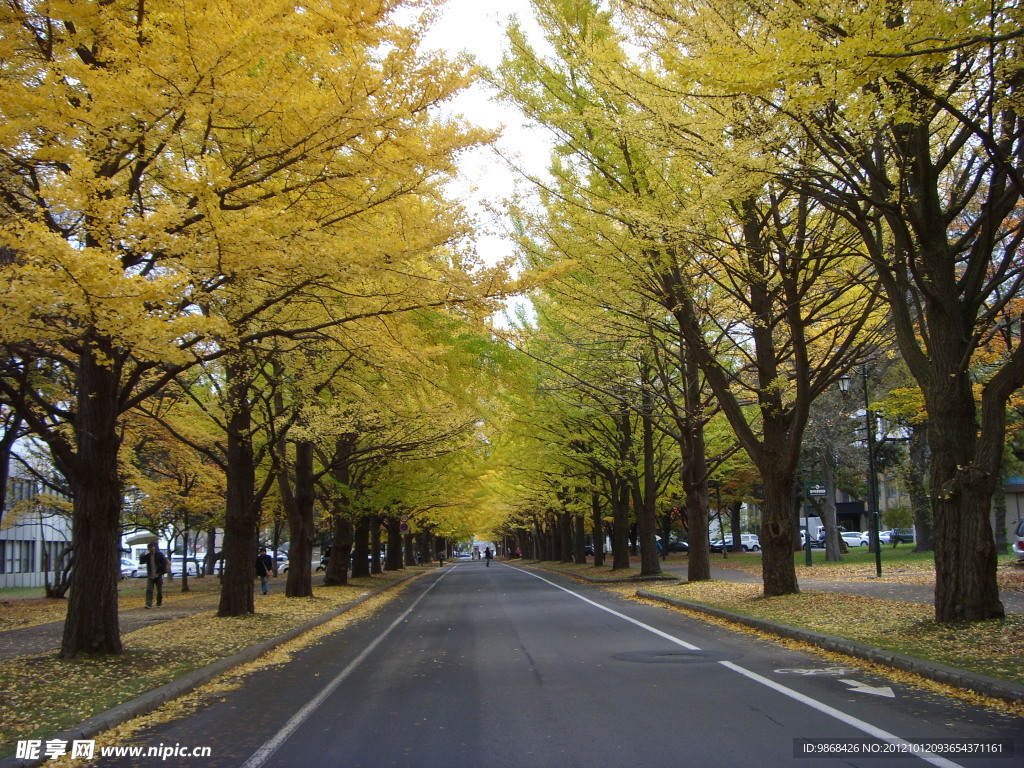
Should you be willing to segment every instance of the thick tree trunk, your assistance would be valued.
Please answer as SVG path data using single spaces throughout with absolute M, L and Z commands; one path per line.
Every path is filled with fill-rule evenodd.
M 346 513 L 343 502 L 337 500 L 333 521 L 331 551 L 325 571 L 324 586 L 343 586 L 348 584 L 349 556 L 353 543 L 353 525 Z
M 431 538 L 426 531 L 420 531 L 417 535 L 418 550 L 422 561 L 425 564 L 431 563 L 434 559 L 434 554 L 431 548 Z
M 836 492 L 836 476 L 835 469 L 827 456 L 823 456 L 820 462 L 824 476 L 826 493 L 821 509 L 821 519 L 826 530 L 825 551 L 825 560 L 837 562 L 842 560 L 841 539 L 838 529 L 836 504 L 834 500 Z M 810 536 L 815 536 L 817 531 L 809 532 Z
M 4 511 L 7 507 L 7 490 L 10 477 L 10 462 L 13 446 L 22 433 L 22 417 L 12 412 L 6 412 L 4 418 L 4 431 L 0 439 L 0 523 L 2 523 Z
M 764 494 L 764 506 L 761 532 L 759 539 L 763 550 L 762 569 L 764 596 L 772 596 L 799 592 L 793 557 L 793 541 L 796 534 L 792 512 L 793 482 L 793 473 L 778 467 L 776 472 L 764 467 L 761 474 Z
M 612 547 L 612 570 L 628 569 L 630 565 L 629 554 L 629 532 L 630 528 L 629 501 L 629 490 L 627 484 L 620 479 L 614 483 L 613 512 L 613 530 L 611 539 Z
M 569 513 L 564 511 L 557 512 L 557 550 L 559 557 L 559 561 L 563 563 L 568 563 L 573 561 L 572 552 L 572 540 L 571 519 Z
M 313 596 L 311 566 L 313 545 L 314 505 L 314 491 L 313 444 L 308 441 L 301 441 L 296 444 L 295 457 L 295 482 L 293 503 L 285 505 L 290 533 L 289 566 L 286 585 L 286 597 L 309 597 Z M 285 476 L 284 483 L 289 482 Z
M 387 535 L 387 550 L 385 568 L 390 571 L 395 571 L 404 569 L 404 565 L 401 526 L 401 522 L 397 516 L 388 516 L 385 520 L 385 528 Z
M 235 354 L 226 367 L 227 374 L 230 412 L 227 431 L 226 472 L 226 505 L 223 548 L 224 563 L 218 617 L 250 615 L 255 610 L 254 587 L 259 511 L 255 496 L 255 461 L 251 432 L 251 408 L 246 366 L 241 354 Z
M 573 538 L 573 559 L 578 563 L 586 563 L 585 544 L 585 516 L 581 513 L 575 516 L 573 528 L 574 537 Z
M 370 518 L 364 515 L 356 521 L 352 555 L 352 578 L 360 578 L 370 576 L 369 554 L 370 550 Z
M 206 554 L 204 560 L 204 572 L 211 575 L 215 573 L 216 564 L 218 559 L 218 553 L 216 547 L 216 543 L 217 531 L 216 527 L 211 527 L 206 532 Z
M 912 426 L 910 431 L 907 482 L 916 534 L 914 552 L 929 552 L 933 550 L 932 513 L 927 488 L 928 458 L 927 435 L 927 423 Z
M 594 547 L 594 566 L 599 567 L 604 565 L 605 557 L 605 537 L 603 519 L 599 493 L 596 490 L 591 493 L 592 509 L 592 524 Z
M 414 538 L 412 532 L 407 532 L 401 535 L 404 558 L 404 565 L 411 567 L 416 565 L 416 553 L 414 543 Z
M 743 552 L 742 544 L 741 517 L 742 502 L 737 500 L 730 503 L 729 508 L 729 516 L 730 528 L 732 535 L 732 544 L 730 548 L 732 552 Z
M 182 534 L 183 546 L 183 567 L 181 577 L 181 593 L 190 592 L 188 571 L 189 545 L 190 538 L 188 531 L 188 518 L 186 514 L 184 530 Z
M 90 346 L 80 356 L 74 428 L 77 452 L 72 467 L 63 467 L 73 494 L 72 538 L 74 558 L 70 579 L 68 606 L 60 652 L 62 658 L 72 658 L 80 653 L 119 654 L 122 650 L 118 618 L 119 544 L 122 498 L 122 485 L 118 472 L 118 453 L 120 445 L 118 426 L 120 381 L 119 366 L 115 363 L 104 365 L 97 360 L 97 353 Z M 103 357 L 116 359 L 111 350 L 106 349 Z
M 333 523 L 331 551 L 325 571 L 324 586 L 342 586 L 348 583 L 349 562 L 354 536 L 353 524 L 349 512 L 349 485 L 351 478 L 351 468 L 350 459 L 355 446 L 355 435 L 349 433 L 337 437 L 331 471 L 334 481 L 341 490 L 335 497 L 333 508 Z
M 370 525 L 370 564 L 371 574 L 375 575 L 379 575 L 383 573 L 380 550 L 381 550 L 381 515 L 374 514 L 369 517 Z
M 685 377 L 684 400 L 685 413 L 681 429 L 681 457 L 680 474 L 685 496 L 685 508 L 689 549 L 688 554 L 688 582 L 710 580 L 709 519 L 710 502 L 708 488 L 708 471 L 699 367 L 684 334 L 680 333 L 679 337 L 680 353 L 680 364 L 683 368 Z
M 932 456 L 931 468 L 936 576 L 935 604 L 936 620 L 942 622 L 977 621 L 1004 617 L 1004 609 L 1000 599 L 996 576 L 997 561 L 990 519 L 990 504 L 999 475 L 979 465 L 976 454 L 977 430 L 974 402 L 968 377 L 962 374 L 960 386 L 950 381 L 945 388 L 934 387 L 928 402 L 929 422 L 929 439 Z
M 655 452 L 653 426 L 653 395 L 650 389 L 645 386 L 642 391 L 641 419 L 642 423 L 643 478 L 642 497 L 641 502 L 637 507 L 637 521 L 640 546 L 641 576 L 661 575 L 661 563 L 657 546 L 657 517 L 656 513 L 657 481 L 655 471 Z

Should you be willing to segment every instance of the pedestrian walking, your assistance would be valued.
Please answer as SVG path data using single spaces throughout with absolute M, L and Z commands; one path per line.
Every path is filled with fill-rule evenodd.
M 151 609 L 155 593 L 157 607 L 162 606 L 162 580 L 168 569 L 167 560 L 163 553 L 158 549 L 156 543 L 148 543 L 147 551 L 140 559 L 140 564 L 145 565 L 146 569 L 147 582 L 145 600 L 145 607 Z
M 443 567 L 444 563 L 445 555 L 443 549 L 439 549 L 437 554 L 439 563 L 439 567 Z
M 485 554 L 486 566 L 489 567 L 493 556 L 492 550 L 488 546 L 485 550 Z
M 267 596 L 269 585 L 269 578 L 273 569 L 273 562 L 267 551 L 265 546 L 260 546 L 256 561 L 256 573 L 260 578 L 262 594 Z

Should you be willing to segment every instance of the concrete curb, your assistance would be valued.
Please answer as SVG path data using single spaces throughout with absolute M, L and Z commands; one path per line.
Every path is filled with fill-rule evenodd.
M 705 614 L 753 628 L 771 634 L 808 643 L 827 650 L 874 662 L 903 671 L 909 672 L 945 685 L 968 690 L 1002 700 L 1015 703 L 1024 702 L 1024 685 L 940 664 L 838 637 L 733 613 L 722 609 L 656 594 L 645 590 L 637 590 L 638 597 Z
M 351 602 L 317 617 L 278 636 L 270 638 L 230 656 L 205 666 L 92 717 L 63 732 L 53 735 L 44 740 L 61 740 L 69 743 L 75 740 L 88 740 L 101 732 L 117 726 L 133 718 L 147 714 L 164 704 L 194 690 L 237 666 L 253 661 L 281 645 L 357 607 L 372 598 L 428 571 L 408 575 L 394 583 L 375 590 Z M 8 757 L 0 760 L 0 768 L 31 768 L 45 764 L 47 759 L 26 760 L 15 757 Z

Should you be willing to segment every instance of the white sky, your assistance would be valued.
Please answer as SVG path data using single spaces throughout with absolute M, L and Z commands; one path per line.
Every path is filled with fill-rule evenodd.
M 442 9 L 441 16 L 426 38 L 426 47 L 444 49 L 454 54 L 465 51 L 473 55 L 485 67 L 497 67 L 507 46 L 504 30 L 513 14 L 536 39 L 543 40 L 534 22 L 529 0 L 448 0 Z M 450 191 L 465 201 L 467 208 L 478 220 L 478 251 L 485 261 L 493 263 L 512 253 L 512 245 L 500 235 L 508 222 L 489 213 L 483 205 L 488 200 L 500 210 L 500 202 L 513 194 L 517 188 L 527 191 L 530 184 L 520 177 L 490 147 L 466 154 L 461 163 L 461 178 Z M 534 174 L 542 174 L 548 165 L 549 151 L 546 135 L 541 129 L 527 127 L 525 118 L 515 109 L 495 103 L 486 87 L 481 84 L 462 94 L 452 104 L 452 112 L 463 115 L 469 122 L 488 128 L 503 128 L 503 134 L 495 146 L 504 154 L 517 158 L 517 162 Z

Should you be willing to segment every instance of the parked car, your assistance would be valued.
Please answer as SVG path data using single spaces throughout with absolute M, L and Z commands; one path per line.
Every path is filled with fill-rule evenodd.
M 890 539 L 888 543 L 914 543 L 916 540 L 914 529 L 910 528 L 894 528 L 890 533 Z
M 1015 539 L 1012 548 L 1013 552 L 1019 560 L 1024 560 L 1024 518 L 1018 522 L 1015 532 Z
M 869 541 L 864 538 L 864 534 L 855 531 L 853 532 L 841 532 L 841 537 L 846 543 L 848 547 L 868 546 Z
M 122 579 L 127 578 L 134 578 L 138 576 L 140 565 L 136 562 L 129 558 L 120 558 L 120 576 Z
M 187 572 L 189 576 L 194 576 L 198 574 L 198 569 L 195 560 L 191 558 L 187 560 L 180 557 L 176 557 L 172 556 L 169 560 L 169 567 L 170 571 L 169 576 L 173 577 L 181 575 L 187 567 Z
M 311 572 L 316 572 L 325 571 L 327 559 L 325 557 L 319 561 L 311 561 Z M 286 574 L 289 569 L 289 561 L 285 560 L 279 563 L 277 574 Z
M 689 552 L 689 547 L 688 542 L 684 541 L 669 541 L 668 546 L 668 552 Z
M 879 539 L 882 544 L 890 544 L 892 532 L 890 529 L 885 531 L 879 531 Z M 865 531 L 860 534 L 864 546 L 870 545 L 870 531 Z
M 741 546 L 744 551 L 758 551 L 761 549 L 758 537 L 753 534 L 741 534 Z M 723 541 L 720 539 L 710 543 L 709 547 L 712 552 L 722 552 Z M 724 538 L 724 545 L 731 548 L 733 540 L 731 535 Z

